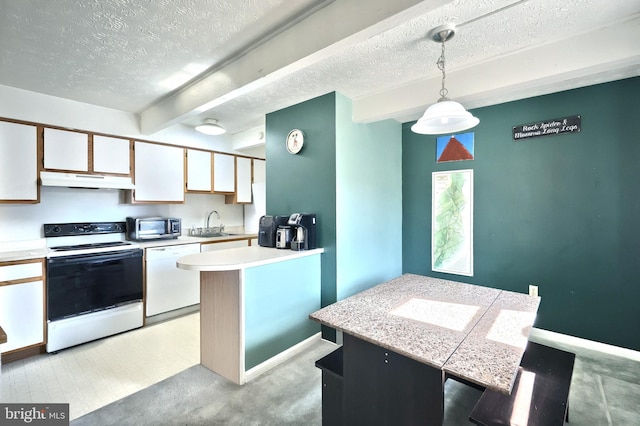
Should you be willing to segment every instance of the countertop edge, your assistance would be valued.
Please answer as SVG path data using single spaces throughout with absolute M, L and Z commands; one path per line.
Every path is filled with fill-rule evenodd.
M 177 267 L 181 269 L 208 272 L 240 270 L 248 268 L 296 259 L 323 253 L 325 249 L 321 248 L 301 251 L 286 250 L 252 246 L 248 247 L 234 248 L 212 252 L 196 253 L 179 258 L 176 263 Z
M 237 234 L 233 235 L 216 237 L 204 237 L 182 236 L 175 239 L 162 239 L 147 241 L 131 241 L 135 247 L 142 249 L 177 245 L 196 244 L 211 244 L 253 239 L 257 238 L 257 234 Z M 0 245 L 5 244 L 10 245 L 15 243 L 17 247 L 4 250 L 0 250 L 0 262 L 8 262 L 37 259 L 46 258 L 52 251 L 45 245 L 44 238 L 30 245 L 24 243 L 31 243 L 30 241 L 20 244 L 14 242 L 0 243 Z
M 257 234 L 237 234 L 233 235 L 216 237 L 197 237 L 185 235 L 181 236 L 176 239 L 172 239 L 144 241 L 135 241 L 133 242 L 141 248 L 149 248 L 167 246 L 191 244 L 212 244 L 226 242 L 252 239 L 257 238 Z
M 5 262 L 11 262 L 27 260 L 42 259 L 46 258 L 50 250 L 46 249 L 23 250 L 19 251 L 4 252 L 0 252 L 0 263 Z

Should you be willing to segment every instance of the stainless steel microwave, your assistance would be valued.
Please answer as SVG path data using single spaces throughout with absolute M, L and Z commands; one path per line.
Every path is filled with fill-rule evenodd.
M 126 217 L 126 234 L 128 240 L 138 241 L 142 241 L 158 239 L 171 239 L 178 238 L 181 234 L 181 219 L 177 218 L 153 217 Z

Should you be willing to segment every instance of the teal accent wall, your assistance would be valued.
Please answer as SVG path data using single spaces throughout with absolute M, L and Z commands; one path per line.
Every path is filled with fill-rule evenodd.
M 352 118 L 352 101 L 342 95 L 336 94 L 336 167 L 337 185 L 336 190 L 337 206 L 337 301 L 400 275 L 402 271 L 402 157 L 401 124 L 391 119 L 373 123 L 353 123 Z
M 278 215 L 299 212 L 317 213 L 318 245 L 326 250 L 322 255 L 322 281 L 321 304 L 326 306 L 342 298 L 402 274 L 402 203 L 401 159 L 402 145 L 402 129 L 400 124 L 391 120 L 367 124 L 352 123 L 352 105 L 349 99 L 337 93 L 331 93 L 267 115 L 266 122 L 266 147 L 267 215 Z M 297 156 L 286 152 L 285 142 L 286 134 L 296 127 L 305 133 L 305 146 Z M 333 331 L 323 328 L 323 337 L 332 340 L 336 337 Z
M 268 215 L 287 215 L 295 212 L 315 213 L 317 217 L 318 246 L 325 249 L 322 258 L 322 291 L 321 296 L 322 306 L 333 303 L 336 299 L 336 122 L 335 93 L 331 93 L 294 106 L 268 114 L 266 118 L 266 211 Z M 288 152 L 284 143 L 289 131 L 296 128 L 302 130 L 305 135 L 304 147 L 299 154 L 293 155 Z
M 481 123 L 471 131 L 475 132 L 475 160 L 435 164 L 436 136 L 418 135 L 410 132 L 410 123 L 403 124 L 403 271 L 473 283 L 526 293 L 530 284 L 538 285 L 541 298 L 536 327 L 640 351 L 640 338 L 635 328 L 640 324 L 640 281 L 638 270 L 640 263 L 640 143 L 637 123 L 640 116 L 640 77 L 472 110 Z M 474 240 L 475 274 L 472 278 L 431 272 L 430 246 L 431 232 L 431 172 L 467 168 L 474 169 Z M 582 115 L 582 129 L 579 133 L 512 141 L 512 126 L 560 117 Z
M 320 331 L 320 325 L 308 319 L 308 314 L 320 309 L 320 255 L 314 255 L 284 262 L 280 262 L 246 269 L 244 293 L 245 309 L 245 369 L 248 370 L 312 336 Z

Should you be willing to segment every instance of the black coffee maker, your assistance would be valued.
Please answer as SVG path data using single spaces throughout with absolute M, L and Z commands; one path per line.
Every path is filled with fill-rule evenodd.
M 288 221 L 288 216 L 265 216 L 260 217 L 259 225 L 258 242 L 259 246 L 266 247 L 276 247 L 276 236 L 277 230 L 279 226 L 286 225 Z
M 316 215 L 307 213 L 294 213 L 289 216 L 288 225 L 293 227 L 293 236 L 290 245 L 292 250 L 309 250 L 317 248 L 316 221 Z

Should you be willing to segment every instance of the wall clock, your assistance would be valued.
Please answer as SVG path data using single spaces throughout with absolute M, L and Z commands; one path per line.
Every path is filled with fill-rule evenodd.
M 294 154 L 298 154 L 302 148 L 304 143 L 304 135 L 302 131 L 298 129 L 292 129 L 289 133 L 286 139 L 286 146 L 289 153 Z

